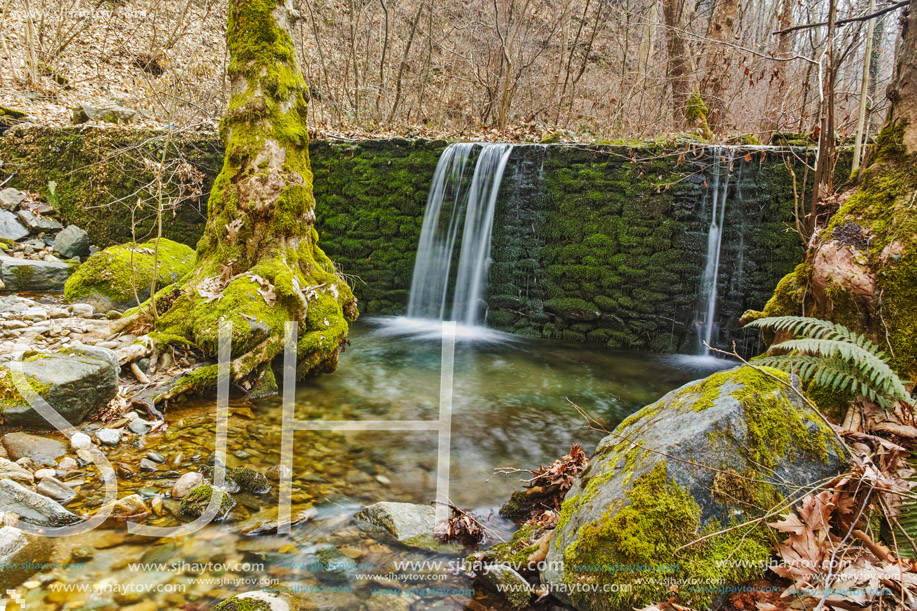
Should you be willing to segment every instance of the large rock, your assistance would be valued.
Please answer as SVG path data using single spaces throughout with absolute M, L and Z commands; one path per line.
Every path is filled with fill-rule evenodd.
M 555 592 L 569 591 L 572 604 L 579 610 L 625 609 L 665 600 L 673 578 L 723 579 L 726 584 L 741 583 L 762 573 L 769 557 L 770 542 L 764 525 L 739 528 L 674 553 L 676 549 L 703 536 L 761 516 L 788 494 L 838 473 L 844 464 L 842 449 L 827 425 L 785 384 L 751 367 L 740 367 L 683 386 L 630 417 L 600 443 L 589 465 L 567 495 L 541 578 Z M 682 588 L 678 603 L 695 608 L 704 608 L 712 601 L 713 592 L 694 592 Z M 657 567 L 631 571 L 608 571 L 606 566 Z M 777 370 L 767 370 L 788 383 L 790 378 Z M 602 591 L 606 584 L 614 591 Z
M 25 469 L 21 466 L 5 458 L 0 457 L 0 479 L 9 479 L 25 485 L 30 485 L 34 483 L 34 477 L 31 472 Z
M 14 432 L 3 435 L 2 443 L 10 458 L 15 461 L 25 458 L 29 459 L 40 465 L 55 465 L 58 458 L 67 455 L 67 446 L 64 442 L 57 439 L 35 435 L 23 432 Z
M 33 574 L 41 570 L 41 565 L 49 560 L 52 549 L 50 539 L 25 533 L 15 527 L 3 526 L 0 530 L 0 592 L 16 587 L 25 581 Z
M 36 214 L 31 210 L 18 210 L 17 215 L 20 222 L 28 228 L 31 233 L 37 233 L 60 230 L 63 226 L 56 220 Z
M 72 271 L 71 265 L 56 259 L 51 261 L 19 259 L 7 256 L 0 255 L 0 278 L 8 291 L 62 291 Z
M 22 201 L 26 198 L 26 194 L 14 188 L 5 188 L 0 191 L 0 208 L 11 211 L 16 209 Z
M 102 106 L 96 106 L 85 104 L 76 107 L 73 111 L 73 123 L 80 124 L 90 121 L 97 121 L 116 124 L 125 124 L 133 122 L 139 116 L 136 110 L 113 104 Z
M 65 259 L 69 259 L 75 257 L 84 257 L 90 255 L 90 239 L 88 233 L 74 225 L 69 225 L 56 236 L 53 243 L 53 250 Z
M 18 240 L 28 235 L 29 231 L 22 225 L 14 214 L 5 210 L 0 210 L 0 239 Z
M 10 480 L 0 480 L 0 512 L 17 514 L 21 521 L 41 527 L 61 527 L 79 522 L 81 518 L 69 511 L 52 499 L 32 491 Z
M 135 245 L 133 250 L 129 244 L 106 248 L 90 257 L 67 282 L 64 290 L 65 298 L 70 301 L 82 301 L 92 304 L 99 312 L 106 312 L 112 309 L 126 309 L 137 305 L 134 289 L 142 302 L 150 297 L 150 286 L 155 274 L 158 288 L 164 287 L 175 282 L 192 269 L 195 261 L 195 251 L 186 245 L 161 238 L 159 245 L 158 270 L 155 266 L 155 241 Z
M 33 390 L 72 425 L 78 425 L 93 411 L 105 405 L 117 395 L 119 366 L 115 354 L 110 350 L 98 347 L 81 346 L 65 349 L 51 355 L 35 354 L 22 360 L 22 369 Z M 13 384 L 12 371 L 0 365 L 0 411 L 6 424 L 37 429 L 49 429 L 53 426 L 30 406 Z
M 358 523 L 364 530 L 391 538 L 408 547 L 437 552 L 458 552 L 459 546 L 443 544 L 433 535 L 436 522 L 436 512 L 434 506 L 396 502 L 379 502 L 354 515 Z

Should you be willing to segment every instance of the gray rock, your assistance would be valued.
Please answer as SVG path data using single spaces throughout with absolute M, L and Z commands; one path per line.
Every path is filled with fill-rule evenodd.
M 15 210 L 23 200 L 26 199 L 26 194 L 14 188 L 5 188 L 0 191 L 0 208 L 7 210 Z
M 30 485 L 35 482 L 33 474 L 19 465 L 5 458 L 0 457 L 0 479 L 9 479 L 25 485 Z
M 0 572 L 0 591 L 5 591 L 16 587 L 24 582 L 32 575 L 40 570 L 37 566 L 48 561 L 52 551 L 50 539 L 25 533 L 15 527 L 3 526 L 0 530 Z
M 0 512 L 17 514 L 23 522 L 44 527 L 61 527 L 78 522 L 82 519 L 67 510 L 54 500 L 30 490 L 10 480 L 0 480 Z
M 139 435 L 143 435 L 147 433 L 152 429 L 150 423 L 140 418 L 135 418 L 129 423 L 128 427 L 131 432 Z
M 72 488 L 54 477 L 46 477 L 41 479 L 36 489 L 38 493 L 65 504 L 76 498 L 77 494 Z
M 59 260 L 44 261 L 19 259 L 0 254 L 0 279 L 6 286 L 6 290 L 13 291 L 62 291 L 67 280 L 72 272 L 71 266 Z
M 121 442 L 122 434 L 120 431 L 115 429 L 101 428 L 95 432 L 95 436 L 99 443 L 110 446 L 116 446 Z
M 114 353 L 108 349 L 80 345 L 47 355 L 39 355 L 22 361 L 22 370 L 31 385 L 43 399 L 72 425 L 78 425 L 91 413 L 110 402 L 117 395 L 119 366 Z M 53 427 L 24 400 L 20 398 L 19 403 L 7 404 L 2 413 L 6 424 L 35 429 L 48 429 Z M 0 365 L 0 379 L 11 379 L 11 371 Z
M 84 257 L 90 255 L 90 239 L 88 233 L 74 225 L 70 225 L 58 233 L 54 240 L 53 248 L 56 253 L 60 254 L 63 258 L 68 259 L 75 257 Z
M 148 458 L 143 458 L 140 462 L 140 467 L 142 471 L 154 472 L 159 470 L 159 464 L 153 461 Z
M 76 316 L 83 318 L 92 318 L 95 312 L 95 308 L 91 304 L 85 303 L 76 303 L 71 306 L 71 311 L 75 317 Z
M 17 217 L 12 213 L 5 210 L 0 210 L 0 239 L 18 240 L 28 235 L 30 231 L 20 223 Z
M 396 502 L 380 502 L 368 507 L 355 515 L 358 525 L 371 533 L 387 535 L 405 546 L 430 551 L 443 552 L 459 550 L 460 546 L 442 543 L 436 539 L 433 533 L 436 522 L 436 512 L 434 506 Z
M 139 116 L 136 110 L 113 104 L 104 106 L 94 106 L 83 104 L 74 109 L 73 114 L 73 123 L 79 124 L 91 121 L 97 121 L 118 124 L 126 124 L 132 122 Z
M 669 580 L 639 580 L 648 575 L 582 571 L 576 567 L 628 564 L 627 546 L 638 539 L 645 550 L 653 550 L 654 557 L 640 556 L 640 565 L 672 565 L 674 549 L 696 540 L 698 533 L 718 531 L 732 524 L 753 520 L 782 498 L 837 475 L 845 464 L 842 447 L 820 417 L 783 383 L 750 367 L 738 367 L 683 386 L 631 416 L 599 444 L 590 462 L 566 496 L 562 511 L 566 518 L 556 531 L 540 578 L 559 595 L 567 591 L 560 584 L 591 583 L 598 589 L 578 592 L 571 602 L 577 609 L 632 608 L 665 598 Z M 706 578 L 729 584 L 755 577 L 734 567 L 721 566 L 709 555 L 728 548 L 738 557 L 768 559 L 770 543 L 765 525 L 732 531 L 714 547 L 702 547 L 686 552 L 697 556 L 679 558 L 676 571 L 665 576 L 673 579 L 688 578 L 684 565 L 715 567 Z M 710 606 L 713 593 L 683 591 L 679 603 L 696 609 Z M 623 583 L 631 580 L 631 590 L 603 591 L 603 584 Z M 615 528 L 605 527 L 614 519 Z
M 30 434 L 22 432 L 7 433 L 2 438 L 3 445 L 11 459 L 18 462 L 23 459 L 28 459 L 39 465 L 56 465 L 56 459 L 67 454 L 67 444 L 59 440 Z
M 20 210 L 16 213 L 20 222 L 32 233 L 39 233 L 49 231 L 57 231 L 64 227 L 57 221 L 50 218 L 38 215 L 29 210 Z

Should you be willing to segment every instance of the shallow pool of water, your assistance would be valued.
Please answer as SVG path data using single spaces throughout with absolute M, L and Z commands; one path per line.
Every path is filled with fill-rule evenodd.
M 146 541 L 108 528 L 58 542 L 57 559 L 65 563 L 74 548 L 94 547 L 94 557 L 79 569 L 57 569 L 29 593 L 33 602 L 51 609 L 116 609 L 134 598 L 96 588 L 98 584 L 115 583 L 166 586 L 173 591 L 146 593 L 152 609 L 200 609 L 235 592 L 257 589 L 259 579 L 297 589 L 310 608 L 377 609 L 396 607 L 416 609 L 499 608 L 501 604 L 483 593 L 445 593 L 445 588 L 471 589 L 472 583 L 460 575 L 437 582 L 366 576 L 395 573 L 394 562 L 427 557 L 372 538 L 357 530 L 351 516 L 363 506 L 382 500 L 427 503 L 435 498 L 438 440 L 436 431 L 308 432 L 296 433 L 293 467 L 294 503 L 315 505 L 318 515 L 286 536 L 243 537 L 237 527 L 266 504 L 276 502 L 276 489 L 262 499 L 243 494 L 228 523 L 214 524 L 191 536 Z M 533 468 L 553 461 L 579 442 L 589 453 L 604 434 L 588 428 L 572 401 L 610 430 L 624 417 L 668 391 L 730 363 L 720 360 L 637 353 L 458 329 L 453 366 L 450 501 L 483 517 L 504 537 L 512 527 L 496 518 L 496 510 L 519 484 L 520 476 L 493 476 L 497 467 Z M 374 319 L 355 325 L 337 372 L 297 385 L 296 417 L 300 420 L 436 420 L 439 414 L 442 343 L 437 328 L 402 319 Z M 205 466 L 213 451 L 215 403 L 208 400 L 167 412 L 168 429 L 126 442 L 108 455 L 122 474 L 119 497 L 133 492 L 164 497 L 164 511 L 146 522 L 156 526 L 176 525 L 177 504 L 167 494 L 179 474 Z M 243 465 L 264 471 L 279 463 L 281 400 L 277 397 L 251 403 L 232 402 L 228 447 L 228 467 Z M 90 480 L 70 509 L 87 511 L 101 502 L 101 490 Z M 384 599 L 372 591 L 381 587 L 435 587 L 437 592 Z M 314 569 L 315 563 L 344 558 L 363 565 L 336 574 Z M 68 598 L 52 591 L 52 574 L 60 584 L 82 584 L 91 590 Z M 141 472 L 138 462 L 151 450 L 166 459 L 157 473 Z

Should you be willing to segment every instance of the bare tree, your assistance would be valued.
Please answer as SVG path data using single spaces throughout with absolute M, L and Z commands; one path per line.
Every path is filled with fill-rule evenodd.
M 724 125 L 727 115 L 726 87 L 729 81 L 733 49 L 725 44 L 733 42 L 739 4 L 739 0 L 720 0 L 715 7 L 707 32 L 706 71 L 701 90 L 709 112 L 707 118 L 710 129 L 715 132 L 719 131 Z

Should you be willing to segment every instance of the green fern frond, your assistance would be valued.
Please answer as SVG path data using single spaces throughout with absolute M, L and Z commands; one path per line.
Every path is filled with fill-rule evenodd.
M 818 339 L 824 339 L 846 341 L 868 350 L 884 359 L 886 357 L 883 351 L 868 336 L 856 333 L 839 324 L 818 319 L 798 316 L 785 316 L 783 317 L 766 317 L 748 323 L 747 327 L 761 328 L 776 331 L 787 331 L 797 336 L 808 337 Z
M 772 346 L 771 352 L 780 352 L 756 359 L 756 363 L 793 373 L 817 386 L 836 392 L 846 392 L 864 397 L 879 404 L 888 410 L 897 400 L 911 404 L 911 399 L 904 384 L 890 366 L 886 356 L 876 343 L 864 335 L 853 332 L 842 325 L 828 321 L 796 316 L 762 318 L 749 323 L 749 327 L 788 332 L 796 338 Z

